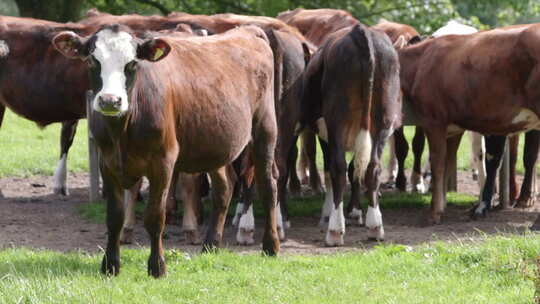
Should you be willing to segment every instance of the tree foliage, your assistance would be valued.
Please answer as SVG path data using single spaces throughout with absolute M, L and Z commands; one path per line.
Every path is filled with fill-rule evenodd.
M 60 21 L 76 20 L 82 17 L 87 9 L 94 7 L 101 11 L 117 14 L 136 13 L 148 15 L 153 14 L 167 14 L 174 11 L 181 11 L 196 14 L 211 14 L 229 12 L 242 14 L 276 16 L 279 12 L 300 7 L 311 9 L 316 8 L 336 8 L 348 10 L 361 21 L 369 25 L 376 23 L 381 18 L 412 25 L 423 33 L 431 33 L 451 19 L 455 19 L 482 29 L 519 23 L 540 22 L 540 0 L 480 0 L 476 1 L 466 0 L 86 0 L 15 0 L 18 5 L 21 15 Z

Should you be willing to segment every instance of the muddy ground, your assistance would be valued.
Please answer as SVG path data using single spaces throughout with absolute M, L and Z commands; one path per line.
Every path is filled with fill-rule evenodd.
M 67 198 L 52 194 L 52 176 L 36 176 L 28 178 L 0 178 L 0 186 L 3 196 L 0 200 L 0 248 L 17 247 L 43 248 L 61 251 L 82 250 L 92 252 L 100 251 L 106 241 L 106 228 L 104 224 L 96 224 L 79 217 L 76 207 L 88 201 L 88 176 L 85 172 L 68 175 L 68 183 L 71 193 Z M 437 240 L 451 240 L 480 238 L 482 234 L 509 233 L 521 233 L 534 222 L 540 208 L 514 209 L 491 213 L 487 218 L 477 221 L 470 221 L 466 207 L 449 206 L 443 219 L 444 224 L 424 228 L 422 219 L 428 208 L 410 208 L 382 210 L 386 235 L 386 243 L 393 243 L 411 245 Z M 287 232 L 287 240 L 282 245 L 282 252 L 286 254 L 316 254 L 355 250 L 371 247 L 377 243 L 367 241 L 366 229 L 362 227 L 347 227 L 344 248 L 324 248 L 324 235 L 317 226 L 319 218 L 315 216 L 311 217 L 292 217 L 292 227 Z M 165 242 L 166 248 L 175 248 L 190 252 L 199 252 L 200 246 L 187 245 L 179 226 L 167 226 L 168 238 Z M 253 246 L 243 247 L 235 245 L 235 231 L 227 224 L 224 240 L 224 246 L 237 252 L 252 252 L 260 250 L 260 241 Z M 467 172 L 459 172 L 458 180 L 460 192 L 476 195 L 478 191 L 475 183 Z M 149 246 L 148 238 L 142 226 L 142 220 L 138 219 L 136 230 L 136 242 L 130 247 Z M 256 240 L 261 241 L 261 219 L 256 219 L 257 229 Z

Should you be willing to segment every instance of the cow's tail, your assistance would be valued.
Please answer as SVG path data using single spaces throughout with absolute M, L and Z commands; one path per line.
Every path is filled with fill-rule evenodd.
M 361 183 L 363 181 L 367 168 L 371 159 L 371 155 L 373 143 L 371 132 L 371 118 L 375 67 L 375 54 L 372 39 L 368 29 L 365 26 L 358 24 L 351 31 L 351 37 L 358 50 L 360 63 L 359 68 L 360 68 L 359 75 L 366 75 L 360 81 L 359 87 L 361 96 L 362 108 L 359 119 L 361 120 L 360 129 L 355 141 L 355 179 L 360 179 Z
M 274 97 L 276 113 L 278 120 L 281 115 L 280 103 L 279 101 L 282 96 L 282 90 L 283 68 L 283 56 L 284 52 L 283 47 L 279 39 L 276 35 L 274 29 L 269 29 L 265 31 L 265 32 L 272 50 L 274 59 Z

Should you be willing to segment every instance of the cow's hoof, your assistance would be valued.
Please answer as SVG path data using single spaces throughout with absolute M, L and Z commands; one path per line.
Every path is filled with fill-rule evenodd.
M 123 228 L 120 238 L 120 244 L 132 244 L 134 241 L 134 232 L 133 228 Z
M 301 186 L 300 181 L 296 180 L 297 181 L 291 180 L 289 183 L 289 187 L 290 195 L 293 197 L 301 197 Z
M 163 277 L 166 273 L 166 266 L 164 258 L 161 256 L 150 255 L 148 262 L 148 274 L 154 277 L 154 278 L 158 278 Z
M 184 235 L 187 243 L 191 245 L 200 245 L 202 241 L 201 240 L 199 234 L 197 230 L 184 230 Z
M 320 220 L 318 226 L 320 228 L 321 232 L 325 232 L 328 226 L 329 218 L 329 216 L 322 216 Z
M 215 241 L 211 241 L 205 240 L 202 245 L 201 253 L 216 253 L 218 250 L 219 246 L 219 242 Z
M 433 212 L 429 212 L 426 217 L 425 220 L 425 226 L 429 226 L 438 225 L 442 223 L 442 214 Z
M 116 255 L 112 256 L 114 255 L 107 256 L 107 254 L 105 254 L 102 261 L 101 270 L 102 273 L 109 276 L 113 275 L 116 276 L 120 273 L 120 261 L 119 256 Z
M 361 209 L 353 208 L 353 210 L 348 214 L 347 223 L 349 225 L 359 226 L 363 226 L 364 225 L 362 211 Z
M 407 182 L 407 180 L 405 176 L 398 176 L 396 179 L 396 187 L 399 191 L 404 192 L 406 192 Z
M 383 241 L 384 239 L 384 230 L 383 226 L 380 226 L 376 227 L 368 228 L 368 240 L 377 241 Z
M 472 176 L 473 181 L 478 181 L 479 177 L 478 173 L 475 171 L 473 171 Z
M 325 245 L 328 247 L 332 247 L 343 246 L 344 244 L 344 232 L 341 230 L 328 230 L 326 234 L 325 241 Z
M 517 208 L 528 208 L 532 207 L 535 203 L 536 200 L 534 195 L 530 195 L 523 198 L 520 197 L 516 205 Z
M 291 225 L 291 224 L 290 220 L 286 220 L 288 221 L 284 221 L 284 225 L 285 229 L 290 229 Z
M 237 244 L 239 245 L 246 246 L 253 245 L 254 243 L 254 230 L 239 228 L 236 236 Z
M 470 215 L 473 220 L 478 220 L 478 219 L 486 217 L 488 210 L 487 204 L 484 202 L 482 201 L 478 203 L 471 209 Z
M 278 239 L 273 237 L 266 237 L 266 235 L 263 239 L 263 254 L 269 256 L 277 256 L 280 250 L 280 243 Z
M 67 187 L 65 186 L 61 187 L 54 187 L 53 189 L 53 193 L 56 195 L 68 196 L 69 195 L 69 191 Z

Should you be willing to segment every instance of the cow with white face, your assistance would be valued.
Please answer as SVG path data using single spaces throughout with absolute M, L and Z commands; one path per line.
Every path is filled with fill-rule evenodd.
M 265 33 L 257 27 L 242 27 L 223 34 L 209 37 L 179 37 L 175 35 L 164 35 L 143 40 L 133 35 L 129 28 L 118 25 L 108 25 L 86 39 L 71 32 L 62 32 L 53 39 L 54 47 L 67 57 L 81 59 L 87 62 L 91 80 L 91 88 L 95 93 L 92 112 L 88 113 L 91 129 L 102 156 L 101 169 L 107 201 L 108 244 L 102 264 L 102 273 L 118 274 L 120 267 L 119 248 L 120 236 L 126 215 L 124 197 L 129 200 L 136 196 L 138 181 L 144 176 L 149 180 L 149 198 L 143 222 L 151 240 L 151 251 L 148 263 L 148 273 L 156 277 L 166 274 L 162 238 L 165 220 L 165 206 L 172 179 L 179 172 L 209 172 L 212 181 L 214 208 L 203 245 L 203 250 L 211 250 L 220 244 L 228 206 L 233 190 L 234 173 L 230 165 L 251 140 L 254 148 L 253 156 L 258 189 L 267 210 L 263 249 L 267 255 L 276 255 L 280 249 L 276 225 L 276 182 L 272 172 L 277 129 L 275 118 L 273 87 L 273 56 Z

